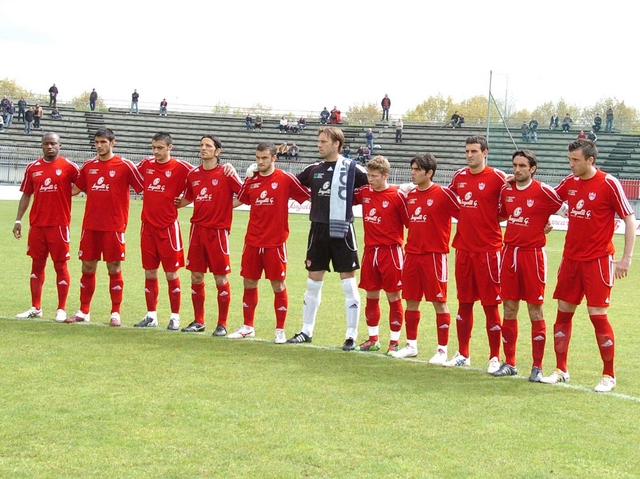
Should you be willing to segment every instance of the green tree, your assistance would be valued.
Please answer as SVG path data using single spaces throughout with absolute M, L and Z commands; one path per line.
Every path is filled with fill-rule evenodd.
M 212 109 L 212 113 L 222 115 L 227 115 L 231 113 L 231 108 L 229 104 L 225 104 L 218 102 Z
M 381 116 L 381 110 L 375 103 L 363 104 L 359 105 L 352 105 L 343 117 L 351 124 L 374 125 Z
M 78 109 L 89 109 L 89 99 L 91 92 L 85 91 L 78 96 L 72 98 L 71 105 Z M 96 108 L 99 110 L 105 110 L 106 106 L 101 98 L 99 97 L 96 103 Z
M 417 122 L 447 123 L 451 114 L 447 113 L 452 109 L 453 102 L 451 97 L 444 98 L 440 93 L 436 96 L 431 96 L 413 109 L 408 111 L 405 115 L 408 121 Z
M 20 97 L 24 97 L 29 103 L 37 101 L 43 102 L 43 97 L 38 97 L 31 91 L 26 89 L 19 85 L 13 80 L 6 78 L 2 79 L 4 80 L 0 80 L 0 95 L 5 95 L 15 103 Z
M 249 113 L 254 117 L 258 115 L 262 116 L 263 118 L 268 117 L 271 113 L 271 107 L 258 103 L 254 103 L 250 108 L 246 109 L 238 109 L 240 108 L 234 110 L 233 114 L 241 116 L 246 116 L 247 113 Z
M 475 124 L 482 124 L 486 122 L 488 107 L 488 99 L 484 96 L 478 95 L 453 105 L 449 113 L 449 117 L 457 110 L 460 115 L 464 115 L 466 123 L 470 125 Z M 491 123 L 501 123 L 501 119 L 495 104 L 492 101 L 491 108 Z
M 638 132 L 640 129 L 638 123 L 639 117 L 638 110 L 632 107 L 627 107 L 624 101 L 620 101 L 615 98 L 605 98 L 598 101 L 594 106 L 585 108 L 582 112 L 582 119 L 591 129 L 596 113 L 599 113 L 603 119 L 603 129 L 606 118 L 606 112 L 609 107 L 613 108 L 614 116 L 614 128 L 619 131 Z

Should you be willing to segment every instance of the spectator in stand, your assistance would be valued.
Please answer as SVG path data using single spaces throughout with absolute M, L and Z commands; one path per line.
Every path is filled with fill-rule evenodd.
M 337 109 L 337 106 L 334 106 L 334 109 L 331 110 L 329 120 L 329 124 L 339 124 L 341 121 L 341 113 L 339 109 Z
M 96 105 L 96 103 L 98 99 L 98 95 L 95 89 L 95 87 L 90 94 L 89 99 L 89 103 L 90 109 L 91 111 L 95 111 Z
M 587 135 L 584 132 L 584 130 L 581 130 L 577 137 L 577 139 L 587 139 Z
M 139 99 L 139 95 L 136 88 L 132 94 L 131 104 L 130 111 L 129 113 L 132 114 L 134 109 L 136 114 L 139 114 L 138 103 Z
M 342 156 L 346 158 L 350 159 L 350 148 L 349 144 L 345 144 L 342 151 Z
M 403 126 L 403 122 L 401 118 L 397 120 L 395 130 L 395 142 L 398 143 L 402 143 Z
M 159 116 L 167 116 L 167 108 L 168 104 L 165 98 L 164 100 L 164 97 L 160 104 L 160 107 Z
M 609 107 L 606 112 L 606 116 L 605 133 L 612 133 L 612 131 L 614 115 L 612 107 Z
M 246 117 L 245 118 L 246 130 L 252 130 L 253 128 L 253 121 L 252 117 L 250 113 L 247 113 Z
M 26 111 L 24 118 L 24 133 L 26 134 L 30 134 L 32 125 L 32 123 L 34 120 L 34 107 L 29 107 Z
M 294 157 L 297 162 L 299 159 L 299 153 L 300 149 L 294 142 L 287 153 L 286 157 L 289 161 L 290 160 Z
M 587 134 L 587 139 L 588 139 L 594 143 L 598 142 L 597 141 L 597 136 L 596 134 L 592 129 L 588 135 Z
M 463 124 L 465 123 L 465 119 L 463 114 L 460 114 L 460 117 L 457 126 L 457 128 L 462 128 Z
M 564 132 L 568 132 L 573 121 L 569 114 L 567 112 L 562 122 L 562 131 Z
M 22 120 L 24 121 L 27 103 L 22 96 L 18 102 L 18 121 Z
M 12 102 L 10 102 L 7 111 L 6 126 L 7 128 L 12 126 L 13 118 L 15 112 L 15 108 Z
M 382 120 L 389 120 L 389 110 L 391 105 L 391 101 L 386 93 L 385 95 L 381 102 L 382 112 Z
M 304 131 L 306 128 L 306 119 L 303 115 L 299 120 L 298 123 L 299 129 L 300 131 Z
M 366 145 L 363 150 L 363 163 L 366 165 L 369 161 L 371 157 L 371 151 Z
M 537 143 L 538 142 L 537 131 L 539 124 L 537 120 L 533 117 L 532 117 L 530 123 L 529 121 L 530 140 Z
M 326 125 L 328 122 L 330 116 L 330 112 L 328 111 L 326 107 L 324 107 L 324 108 L 320 115 L 320 120 L 322 125 Z
M 556 113 L 550 118 L 549 130 L 552 131 L 557 129 L 559 125 L 559 119 L 557 113 Z
M 293 119 L 289 119 L 288 122 L 289 128 L 289 132 L 298 134 L 297 133 L 299 132 L 299 125 L 297 120 Z
M 288 120 L 284 117 L 286 116 L 282 116 L 279 123 L 279 129 L 280 133 L 288 131 Z
M 282 157 L 286 158 L 290 148 L 289 147 L 286 142 L 283 142 L 283 143 L 279 145 L 276 151 L 277 158 L 278 160 Z
M 41 106 L 37 103 L 36 103 L 34 111 L 34 124 L 33 128 L 35 129 L 39 129 L 41 128 L 40 123 L 41 120 L 43 115 L 43 110 Z
M 263 123 L 262 119 L 260 115 L 257 115 L 255 119 L 254 126 L 253 125 L 254 130 L 262 130 L 262 125 Z
M 62 119 L 62 115 L 61 114 L 57 108 L 54 108 L 51 113 L 51 118 L 54 120 L 60 120 Z
M 460 115 L 458 115 L 458 111 L 455 111 L 453 115 L 451 117 L 450 126 L 451 124 L 452 128 L 456 128 L 458 126 L 460 118 Z
M 50 100 L 49 107 L 53 106 L 55 108 L 57 105 L 57 99 L 58 89 L 54 83 L 50 88 L 49 91 L 50 96 Z
M 366 145 L 369 149 L 373 149 L 374 143 L 374 134 L 371 128 L 370 127 L 366 133 Z
M 5 127 L 4 120 L 0 114 L 0 132 L 4 132 L 5 131 Z
M 7 112 L 10 102 L 10 101 L 5 94 L 0 102 L 0 105 L 1 113 L 4 123 L 8 122 L 7 121 Z
M 592 128 L 596 133 L 600 131 L 602 122 L 602 118 L 599 113 L 596 113 L 596 115 L 594 119 L 594 123 L 592 127 Z
M 529 134 L 530 130 L 528 125 L 526 121 L 523 121 L 521 128 L 522 141 L 529 142 L 530 138 Z

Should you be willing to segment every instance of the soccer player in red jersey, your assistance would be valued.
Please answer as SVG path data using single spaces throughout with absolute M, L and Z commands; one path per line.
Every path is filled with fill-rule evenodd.
M 461 208 L 455 237 L 452 245 L 456 250 L 455 271 L 458 300 L 459 304 L 456 319 L 458 350 L 452 359 L 444 363 L 445 366 L 470 366 L 469 346 L 473 325 L 473 308 L 475 301 L 480 300 L 486 316 L 486 328 L 490 351 L 487 372 L 494 373 L 500 366 L 501 320 L 498 308 L 501 301 L 499 268 L 502 243 L 502 231 L 498 219 L 499 195 L 505 179 L 504 173 L 487 165 L 488 145 L 485 137 L 473 136 L 466 139 L 465 149 L 468 166 L 459 170 L 455 173 L 449 186 L 460 198 Z
M 191 290 L 194 313 L 194 321 L 188 326 L 197 331 L 205 331 L 205 275 L 208 270 L 213 273 L 217 290 L 218 318 L 214 336 L 225 336 L 231 295 L 227 274 L 231 273 L 228 236 L 231 230 L 234 195 L 240 191 L 242 185 L 236 173 L 229 176 L 225 173 L 225 169 L 219 162 L 219 156 L 222 150 L 222 143 L 215 135 L 204 135 L 200 142 L 200 156 L 203 163 L 189 172 L 185 194 L 183 198 L 178 197 L 174 200 L 179 208 L 194 203 L 186 268 L 191 272 Z
M 399 349 L 398 344 L 403 322 L 403 309 L 401 300 L 402 282 L 404 229 L 407 219 L 407 212 L 403 194 L 397 186 L 388 184 L 390 169 L 389 161 L 383 156 L 376 156 L 369 161 L 366 166 L 369 184 L 358 188 L 354 194 L 354 204 L 361 204 L 364 230 L 364 248 L 359 287 L 366 291 L 365 317 L 368 329 L 368 339 L 355 349 L 362 351 L 376 351 L 380 350 L 379 333 L 379 325 L 381 317 L 380 304 L 380 290 L 385 291 L 389 305 L 390 344 L 387 352 L 388 356 Z
M 505 357 L 505 361 L 493 375 L 497 377 L 516 375 L 516 346 L 518 335 L 518 324 L 517 317 L 520 299 L 526 301 L 528 312 L 532 327 L 531 331 L 533 363 L 529 380 L 538 383 L 542 377 L 542 363 L 546 341 L 546 328 L 543 307 L 547 270 L 546 239 L 544 230 L 550 215 L 559 210 L 563 203 L 553 188 L 532 178 L 537 168 L 537 157 L 529 150 L 518 150 L 512 154 L 513 173 L 515 182 L 504 185 L 500 197 L 500 217 L 507 220 L 501 262 L 501 293 L 504 303 L 504 317 L 502 327 L 502 339 Z
M 567 358 L 572 329 L 572 320 L 577 307 L 586 295 L 588 313 L 594 328 L 597 343 L 603 363 L 603 376 L 593 390 L 597 392 L 610 392 L 616 385 L 614 366 L 615 341 L 612 327 L 608 319 L 607 310 L 614 280 L 626 277 L 630 268 L 635 242 L 636 222 L 633 210 L 625 195 L 620 183 L 616 178 L 595 167 L 597 149 L 593 141 L 581 139 L 570 143 L 568 147 L 569 166 L 573 172 L 555 188 L 560 197 L 568 203 L 568 229 L 554 297 L 559 302 L 554 331 L 554 349 L 556 356 L 556 371 L 542 380 L 543 384 L 569 381 Z M 615 248 L 612 241 L 616 214 L 625 222 L 624 248 L 621 260 L 614 261 Z
M 265 277 L 270 281 L 274 296 L 274 307 L 276 319 L 275 343 L 282 344 L 286 342 L 285 325 L 289 302 L 285 279 L 286 275 L 287 258 L 286 241 L 289 235 L 288 212 L 290 198 L 302 203 L 310 198 L 309 189 L 302 186 L 295 176 L 275 167 L 277 146 L 270 142 L 262 142 L 257 146 L 256 155 L 257 174 L 246 178 L 235 205 L 244 204 L 250 205 L 250 213 L 242 256 L 241 269 L 244 284 L 243 305 L 243 325 L 235 332 L 228 335 L 229 339 L 241 339 L 255 336 L 254 326 L 255 312 L 258 301 L 258 283 L 264 270 Z
M 71 201 L 72 185 L 76 181 L 79 170 L 76 165 L 58 154 L 61 146 L 59 136 L 51 132 L 44 134 L 42 138 L 43 157 L 27 165 L 20 189 L 22 193 L 13 230 L 14 236 L 19 240 L 22 236 L 21 220 L 29 206 L 32 196 L 34 200 L 30 211 L 27 253 L 32 259 L 30 283 L 32 307 L 15 317 L 23 319 L 43 316 L 41 303 L 42 291 L 45 278 L 45 269 L 47 256 L 51 256 L 56 274 L 58 297 L 58 306 L 55 317 L 56 321 L 61 322 L 66 319 L 66 302 L 68 295 L 70 279 L 67 263 L 69 256 Z
M 112 153 L 115 142 L 114 132 L 106 127 L 96 130 L 94 138 L 97 157 L 86 161 L 82 166 L 72 194 L 76 195 L 84 191 L 87 197 L 83 222 L 83 229 L 80 241 L 79 256 L 82 262 L 82 275 L 80 285 L 80 308 L 75 315 L 66 319 L 66 323 L 90 322 L 90 305 L 95 290 L 97 265 L 99 260 L 105 260 L 108 272 L 110 296 L 112 303 L 110 325 L 116 327 L 121 326 L 120 309 L 122 300 L 124 283 L 120 264 L 125 258 L 125 232 L 128 222 L 130 195 L 130 187 L 139 194 L 143 189 L 142 179 L 133 162 Z
M 447 359 L 447 350 L 449 337 L 450 313 L 447 302 L 448 262 L 449 245 L 451 233 L 452 217 L 458 218 L 460 209 L 458 197 L 448 188 L 433 183 L 433 176 L 437 168 L 437 161 L 431 153 L 414 157 L 411 161 L 411 177 L 415 187 L 407 194 L 408 220 L 408 234 L 405 248 L 406 258 L 402 277 L 403 287 L 402 295 L 406 302 L 405 318 L 407 343 L 404 348 L 391 355 L 396 358 L 416 357 L 418 353 L 417 342 L 419 322 L 421 318 L 420 303 L 423 297 L 432 303 L 436 314 L 437 344 L 436 352 L 428 363 L 442 365 Z
M 172 137 L 167 133 L 162 132 L 154 135 L 152 142 L 153 158 L 146 158 L 137 166 L 144 183 L 142 218 L 140 240 L 142 256 L 142 265 L 145 271 L 145 296 L 147 307 L 147 315 L 134 327 L 156 327 L 158 323 L 157 314 L 158 292 L 158 267 L 162 264 L 167 281 L 171 313 L 167 330 L 178 330 L 180 323 L 181 286 L 178 271 L 184 264 L 184 251 L 177 210 L 174 202 L 176 197 L 182 196 L 186 187 L 186 176 L 193 168 L 188 162 L 171 157 Z M 183 331 L 196 331 L 197 327 L 183 328 Z

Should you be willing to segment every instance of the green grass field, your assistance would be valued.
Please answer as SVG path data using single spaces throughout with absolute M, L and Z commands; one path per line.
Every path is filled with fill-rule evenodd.
M 326 278 L 313 346 L 274 345 L 273 296 L 266 281 L 261 283 L 255 340 L 236 341 L 211 337 L 216 313 L 213 276 L 207 278 L 208 331 L 205 335 L 165 331 L 169 314 L 166 288 L 161 280 L 158 330 L 137 330 L 132 327 L 146 312 L 138 240 L 140 201 L 132 201 L 121 328 L 108 328 L 109 306 L 106 268 L 100 264 L 90 324 L 64 325 L 51 321 L 56 308 L 55 273 L 48 267 L 44 296 L 45 319 L 17 321 L 13 316 L 29 307 L 30 258 L 25 255 L 26 237 L 17 242 L 10 232 L 18 202 L 4 201 L 0 219 L 6 228 L 1 250 L 6 260 L 2 272 L 0 314 L 0 478 L 122 477 L 371 478 L 375 477 L 438 478 L 638 477 L 640 466 L 636 445 L 640 423 L 640 367 L 636 296 L 640 286 L 638 264 L 614 289 L 610 315 L 616 334 L 618 388 L 603 396 L 591 391 L 601 375 L 601 361 L 584 305 L 575 316 L 569 363 L 571 383 L 564 385 L 531 384 L 526 380 L 530 366 L 530 328 L 527 316 L 521 315 L 518 361 L 521 377 L 496 379 L 484 373 L 488 350 L 482 312 L 478 307 L 471 349 L 472 368 L 455 371 L 426 364 L 436 345 L 433 307 L 424 304 L 417 361 L 399 361 L 374 353 L 347 353 L 340 351 L 345 329 L 343 297 L 336 273 Z M 290 303 L 287 336 L 298 330 L 306 275 L 303 265 L 308 217 L 291 215 L 288 284 Z M 242 282 L 238 272 L 247 212 L 236 212 L 231 236 L 233 262 L 230 331 L 242 324 Z M 548 238 L 550 273 L 547 294 L 550 298 L 565 234 L 553 231 Z M 182 270 L 182 324 L 192 321 L 188 271 Z M 77 310 L 80 261 L 70 260 L 72 285 L 67 312 Z M 84 200 L 74 199 L 71 255 L 76 254 Z M 548 340 L 544 368 L 548 375 L 555 365 L 552 338 Z M 545 308 L 549 337 L 556 312 L 551 298 Z M 186 240 L 190 209 L 180 211 Z M 455 312 L 455 284 L 451 281 L 449 307 Z M 456 340 L 453 328 L 448 352 L 455 352 Z M 361 318 L 360 341 L 366 338 L 366 325 Z M 381 341 L 389 340 L 384 326 Z M 383 326 L 387 310 L 383 302 Z

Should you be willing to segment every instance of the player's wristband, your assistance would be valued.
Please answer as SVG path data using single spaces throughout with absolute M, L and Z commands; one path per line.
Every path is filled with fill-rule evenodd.
M 21 220 L 15 220 L 15 224 L 21 224 Z

